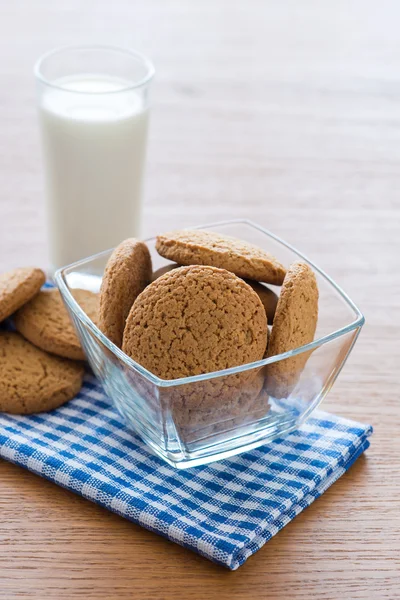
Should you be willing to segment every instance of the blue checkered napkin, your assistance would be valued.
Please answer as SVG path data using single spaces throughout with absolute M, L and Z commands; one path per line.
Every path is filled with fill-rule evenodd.
M 150 453 L 139 439 L 130 434 L 93 376 L 87 375 L 81 393 L 72 401 L 50 413 L 25 417 L 0 414 L 0 456 L 26 468 L 196 552 L 230 569 L 236 569 L 341 476 L 369 445 L 367 438 L 372 432 L 371 427 L 319 412 L 297 431 L 280 440 L 239 456 L 206 466 L 177 471 Z

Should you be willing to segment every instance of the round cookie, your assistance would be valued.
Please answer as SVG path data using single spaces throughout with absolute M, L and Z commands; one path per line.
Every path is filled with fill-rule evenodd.
M 33 344 L 41 349 L 59 356 L 76 360 L 85 360 L 85 356 L 73 324 L 65 307 L 58 289 L 43 290 L 15 314 L 15 324 L 18 331 Z M 98 318 L 98 295 L 87 290 L 79 289 L 72 289 L 72 294 L 77 302 L 92 321 L 97 324 Z
M 15 414 L 31 414 L 55 409 L 74 397 L 79 391 L 82 385 L 84 367 L 80 364 L 50 355 L 37 348 L 17 333 L 0 332 L 0 412 Z
M 247 280 L 246 283 L 248 283 L 258 295 L 265 309 L 267 317 L 268 323 L 272 325 L 275 314 L 278 301 L 278 297 L 271 289 L 264 285 L 255 281 Z
M 270 336 L 267 355 L 269 357 L 284 353 L 312 342 L 315 334 L 318 317 L 318 302 L 319 294 L 315 275 L 311 268 L 305 263 L 295 262 L 289 268 L 282 287 Z M 291 358 L 266 365 L 265 371 L 266 375 L 266 389 L 269 394 L 277 398 L 287 397 L 294 388 L 309 357 L 310 352 L 303 352 Z
M 115 344 L 119 347 L 121 346 L 125 322 L 134 301 L 151 280 L 152 272 L 152 265 L 150 253 L 145 243 L 133 238 L 130 238 L 122 242 L 113 252 L 108 260 L 102 281 L 100 292 L 99 327 L 104 334 Z
M 156 249 L 161 256 L 174 261 L 182 265 L 207 265 L 228 270 L 240 277 L 272 284 L 281 285 L 286 273 L 285 269 L 276 258 L 256 246 L 229 236 L 225 236 L 218 233 L 200 230 L 182 230 L 159 235 L 156 241 Z
M 258 296 L 245 282 L 226 270 L 205 266 L 179 267 L 164 275 L 148 286 L 137 298 L 129 314 L 125 328 L 122 348 L 125 353 L 154 374 L 164 379 L 181 378 L 220 370 L 248 363 L 262 359 L 266 347 L 267 333 L 267 322 L 264 308 Z
M 17 268 L 8 272 L 0 274 L 0 322 L 6 319 L 27 302 L 33 298 L 40 290 L 45 281 L 45 275 L 41 269 L 30 267 Z

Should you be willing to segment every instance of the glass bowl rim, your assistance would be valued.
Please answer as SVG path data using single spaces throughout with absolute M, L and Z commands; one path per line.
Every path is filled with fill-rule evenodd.
M 191 384 L 197 382 L 240 373 L 257 368 L 295 356 L 304 352 L 312 351 L 318 347 L 362 327 L 365 322 L 365 317 L 351 299 L 335 281 L 320 268 L 294 247 L 266 229 L 247 219 L 233 219 L 190 227 L 186 229 L 200 229 L 237 224 L 244 224 L 254 228 L 283 245 L 303 259 L 324 278 L 328 281 L 356 314 L 356 319 L 347 325 L 310 343 L 280 354 L 254 362 L 209 373 L 170 380 L 160 378 L 129 357 L 119 348 L 109 340 L 91 320 L 82 309 L 72 295 L 65 280 L 65 272 L 86 263 L 94 260 L 112 252 L 113 248 L 108 249 L 60 268 L 56 272 L 54 277 L 58 288 L 64 300 L 70 309 L 76 316 L 106 348 L 128 367 L 138 372 L 148 380 L 159 387 L 168 387 Z M 143 241 L 147 242 L 154 241 L 154 236 Z

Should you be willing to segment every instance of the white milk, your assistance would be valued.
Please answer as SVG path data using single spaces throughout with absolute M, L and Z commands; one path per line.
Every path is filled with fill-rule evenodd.
M 136 90 L 117 91 L 127 87 L 129 82 L 107 77 L 101 78 L 88 76 L 62 78 L 52 83 L 63 88 L 47 87 L 42 94 L 39 107 L 45 162 L 50 260 L 54 269 L 114 246 L 127 237 L 139 235 L 141 212 L 141 196 L 148 123 L 148 110 L 144 105 L 144 100 Z

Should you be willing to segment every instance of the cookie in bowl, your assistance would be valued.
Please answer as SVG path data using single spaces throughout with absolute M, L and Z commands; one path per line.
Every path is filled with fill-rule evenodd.
M 241 365 L 262 359 L 266 348 L 267 334 L 267 321 L 264 308 L 257 294 L 241 279 L 228 271 L 208 266 L 189 266 L 175 269 L 167 273 L 148 286 L 138 297 L 131 308 L 124 331 L 122 348 L 125 353 L 154 374 L 163 379 L 175 379 L 207 373 Z
M 318 304 L 319 294 L 315 275 L 311 268 L 304 262 L 295 262 L 289 268 L 283 284 L 277 306 L 268 347 L 267 357 L 278 355 L 311 343 L 314 339 L 318 318 Z M 265 370 L 266 376 L 266 389 L 269 394 L 277 398 L 287 397 L 294 388 L 309 357 L 310 352 L 303 352 L 287 359 L 278 361 L 267 365 Z
M 181 265 L 206 265 L 228 270 L 242 278 L 278 285 L 282 284 L 286 271 L 283 265 L 271 254 L 252 244 L 232 237 L 213 232 L 201 230 L 181 230 L 160 235 L 156 239 L 156 250 L 160 255 Z
M 107 251 L 65 267 L 56 274 L 56 281 L 79 329 L 92 368 L 130 429 L 144 440 L 156 454 L 172 465 L 183 468 L 221 459 L 277 438 L 298 425 L 319 403 L 330 388 L 363 324 L 363 316 L 334 282 L 289 245 L 254 224 L 236 222 L 210 226 L 210 231 L 243 238 L 244 243 L 259 244 L 261 249 L 272 253 L 285 266 L 296 261 L 309 265 L 317 277 L 321 300 L 316 295 L 309 298 L 316 314 L 311 316 L 311 334 L 308 325 L 307 301 L 303 310 L 286 313 L 298 320 L 291 341 L 296 347 L 285 353 L 283 307 L 292 305 L 284 297 L 293 294 L 294 304 L 304 302 L 304 292 L 296 296 L 297 281 L 290 283 L 298 269 L 291 267 L 283 289 L 280 309 L 278 301 L 267 330 L 267 309 L 257 294 L 244 279 L 248 272 L 238 276 L 228 269 L 206 265 L 178 265 L 182 257 L 166 258 L 157 256 L 157 238 L 146 241 L 154 265 L 153 278 L 133 303 L 126 321 L 121 350 L 110 342 L 77 309 L 71 293 L 77 282 L 87 278 L 89 289 L 100 289 L 102 273 L 113 250 Z M 251 281 L 279 295 L 279 289 L 258 279 L 259 275 L 253 272 Z M 303 353 L 304 344 L 313 339 L 318 308 L 318 327 L 311 353 Z M 199 288 L 199 269 L 205 269 L 214 274 Z M 275 329 L 271 347 L 267 349 L 268 331 Z M 233 278 L 234 288 L 225 285 L 225 278 Z M 255 327 L 260 314 L 264 316 L 262 327 Z M 224 272 L 223 283 L 217 287 L 220 271 Z M 268 375 L 265 382 L 259 372 Z M 295 338 L 305 328 L 307 333 Z
M 152 273 L 152 265 L 150 253 L 145 243 L 134 238 L 130 238 L 122 242 L 112 253 L 107 263 L 103 277 L 100 290 L 99 328 L 116 346 L 121 347 L 126 319 L 134 302 L 137 297 L 151 281 Z

